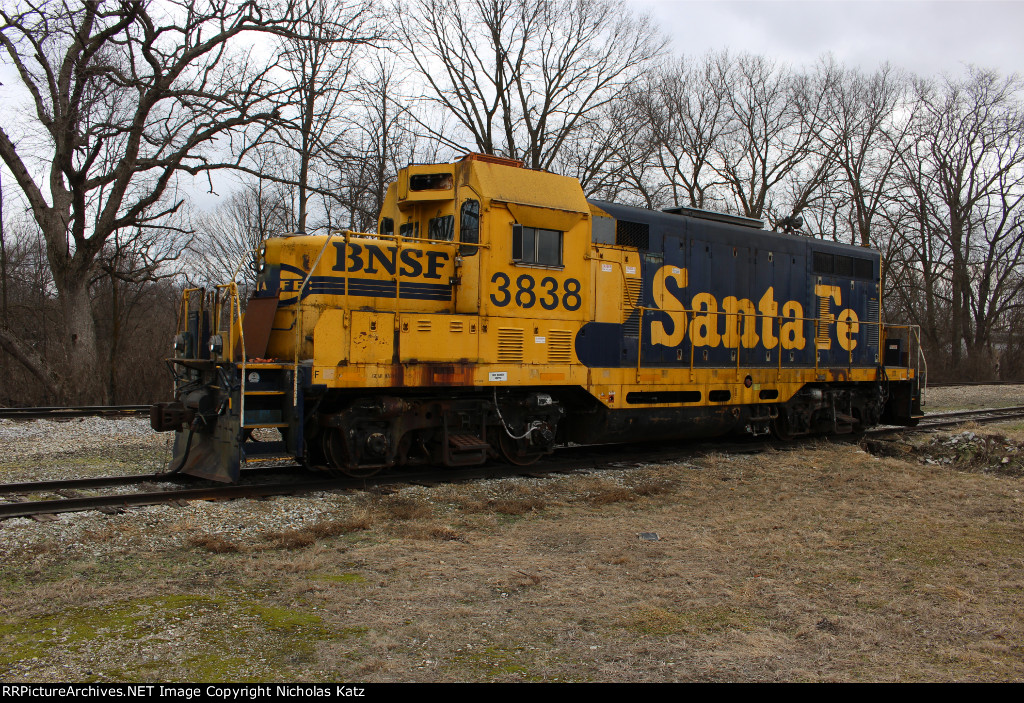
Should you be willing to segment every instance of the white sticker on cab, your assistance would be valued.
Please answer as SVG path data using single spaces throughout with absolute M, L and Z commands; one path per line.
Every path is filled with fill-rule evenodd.
M 489 382 L 498 382 L 507 381 L 507 372 L 489 372 Z

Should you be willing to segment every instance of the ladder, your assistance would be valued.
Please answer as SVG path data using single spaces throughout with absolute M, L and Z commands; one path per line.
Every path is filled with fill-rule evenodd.
M 226 353 L 224 358 L 232 362 L 232 376 L 237 373 L 237 390 L 238 443 L 241 461 L 247 462 L 277 459 L 293 459 L 301 447 L 295 443 L 301 439 L 288 436 L 287 428 L 302 427 L 301 408 L 297 412 L 287 389 L 293 379 L 297 379 L 297 363 L 253 361 L 247 358 L 242 313 L 237 283 L 233 282 L 217 286 L 221 297 L 216 307 L 217 315 L 214 326 L 217 334 L 226 335 Z M 278 429 L 282 434 L 282 441 L 250 440 L 252 432 L 261 429 Z M 235 378 L 231 378 L 231 385 L 227 390 L 229 394 L 229 412 L 234 413 Z M 229 309 L 226 330 L 221 317 L 225 303 Z M 237 337 L 239 353 L 237 362 L 234 345 Z

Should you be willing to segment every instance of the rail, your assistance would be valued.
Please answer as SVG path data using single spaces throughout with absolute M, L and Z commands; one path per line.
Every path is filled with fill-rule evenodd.
M 150 410 L 151 405 L 115 405 L 113 406 L 77 406 L 55 407 L 8 407 L 0 408 L 0 419 L 60 419 L 82 417 L 105 417 L 131 415 L 148 414 Z

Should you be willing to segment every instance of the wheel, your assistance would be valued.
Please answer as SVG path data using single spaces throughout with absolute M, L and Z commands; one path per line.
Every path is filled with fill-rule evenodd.
M 787 442 L 793 441 L 794 437 L 790 430 L 788 421 L 781 411 L 778 416 L 772 420 L 771 427 L 773 436 L 780 441 Z
M 379 472 L 384 467 L 380 466 L 363 467 L 357 466 L 352 468 L 347 443 L 340 430 L 336 429 L 324 430 L 322 442 L 323 451 L 328 461 L 328 468 L 331 473 L 359 479 L 369 478 Z
M 498 444 L 498 449 L 500 454 L 508 463 L 519 466 L 527 466 L 535 463 L 547 452 L 539 451 L 528 452 L 522 450 L 521 445 L 524 441 L 511 438 L 503 428 L 497 428 L 496 431 L 499 437 Z

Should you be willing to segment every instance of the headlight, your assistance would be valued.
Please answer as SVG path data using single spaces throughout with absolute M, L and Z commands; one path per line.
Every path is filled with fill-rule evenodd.
M 221 335 L 214 335 L 210 337 L 209 344 L 209 349 L 212 356 L 220 356 L 223 352 L 223 340 Z

